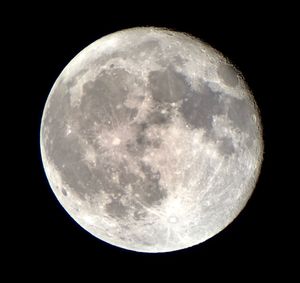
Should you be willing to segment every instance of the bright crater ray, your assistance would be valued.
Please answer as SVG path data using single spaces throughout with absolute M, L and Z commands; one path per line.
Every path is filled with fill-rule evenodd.
M 197 39 L 185 34 L 158 28 L 135 28 L 114 33 L 98 40 L 83 50 L 67 65 L 54 84 L 45 106 L 42 121 L 40 141 L 43 164 L 51 187 L 59 201 L 66 210 L 82 227 L 103 241 L 127 249 L 144 252 L 166 252 L 186 248 L 205 241 L 225 228 L 242 210 L 254 189 L 262 159 L 263 145 L 259 113 L 253 98 L 242 76 L 219 52 Z

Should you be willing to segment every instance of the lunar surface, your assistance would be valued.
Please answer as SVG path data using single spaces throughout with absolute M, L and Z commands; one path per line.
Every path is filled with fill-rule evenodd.
M 61 204 L 76 222 L 93 235 L 106 242 L 125 249 L 142 252 L 166 252 L 183 249 L 200 243 L 210 238 L 225 228 L 242 210 L 252 193 L 258 177 L 262 160 L 263 144 L 260 117 L 255 101 L 240 72 L 220 53 L 202 41 L 186 34 L 159 28 L 146 27 L 124 30 L 106 36 L 94 42 L 78 54 L 66 67 L 58 77 L 47 99 L 42 118 L 40 141 L 43 165 L 52 190 Z

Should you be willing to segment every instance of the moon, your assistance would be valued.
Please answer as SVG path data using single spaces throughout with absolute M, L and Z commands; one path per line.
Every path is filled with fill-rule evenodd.
M 187 34 L 162 28 L 140 27 L 116 32 L 101 38 L 84 49 L 67 65 L 54 83 L 45 105 L 41 122 L 40 141 L 42 161 L 50 186 L 58 200 L 73 219 L 86 230 L 99 239 L 115 246 L 129 250 L 148 253 L 167 252 L 188 248 L 205 241 L 221 231 L 234 220 L 245 206 L 255 187 L 259 174 L 263 157 L 263 144 L 261 120 L 254 98 L 242 75 L 221 53 L 202 41 Z

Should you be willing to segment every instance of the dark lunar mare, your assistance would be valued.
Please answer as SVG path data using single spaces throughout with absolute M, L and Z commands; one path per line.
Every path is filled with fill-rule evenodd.
M 69 88 L 59 81 L 49 101 L 51 112 L 51 116 L 45 113 L 43 129 L 48 129 L 48 141 L 45 147 L 55 166 L 60 173 L 64 182 L 77 193 L 80 198 L 84 200 L 86 195 L 92 195 L 102 190 L 111 198 L 105 208 L 108 214 L 118 219 L 126 217 L 129 209 L 123 204 L 121 199 L 128 193 L 125 188 L 131 185 L 133 195 L 138 194 L 138 201 L 132 203 L 132 208 L 135 212 L 135 217 L 143 217 L 145 213 L 138 213 L 141 203 L 146 206 L 151 206 L 160 203 L 162 199 L 166 197 L 166 192 L 159 186 L 160 172 L 153 172 L 151 168 L 144 163 L 140 163 L 139 166 L 145 177 L 144 181 L 138 175 L 128 172 L 126 163 L 117 164 L 112 160 L 103 159 L 98 155 L 95 167 L 89 167 L 84 161 L 83 142 L 85 141 L 96 149 L 95 135 L 92 134 L 95 121 L 104 128 L 112 131 L 114 127 L 127 125 L 129 121 L 132 121 L 137 113 L 137 109 L 129 109 L 124 104 L 128 94 L 128 82 L 130 75 L 122 69 L 116 69 L 111 73 L 103 72 L 99 74 L 95 81 L 86 82 L 83 86 L 84 94 L 78 106 L 72 107 L 71 104 Z M 161 114 L 159 106 L 157 106 L 155 111 L 148 116 L 145 123 L 133 125 L 139 127 L 138 134 L 133 145 L 128 144 L 128 153 L 134 158 L 143 154 L 146 147 L 159 147 L 160 139 L 152 140 L 146 139 L 145 130 L 152 125 L 168 123 L 170 114 L 167 110 L 165 115 Z M 116 173 L 119 177 L 119 184 L 110 181 Z M 67 135 L 67 123 L 76 132 Z M 62 194 L 67 197 L 67 192 L 64 188 Z M 68 86 L 74 85 L 68 82 Z
M 173 66 L 169 65 L 165 70 L 160 71 L 153 71 L 149 73 L 149 85 L 151 92 L 152 96 L 156 101 L 161 102 L 165 102 L 169 103 L 176 102 L 184 98 L 190 91 L 189 86 L 184 76 L 180 73 L 176 72 Z
M 127 172 L 127 165 L 120 166 L 115 170 L 119 175 L 120 184 L 111 184 L 112 175 L 108 174 L 102 176 L 106 182 L 103 188 L 108 194 L 112 200 L 106 206 L 107 213 L 113 217 L 122 219 L 127 217 L 130 208 L 133 212 L 135 218 L 143 217 L 148 213 L 143 209 L 141 209 L 141 205 L 148 207 L 152 207 L 156 205 L 160 205 L 162 200 L 164 200 L 167 196 L 167 192 L 159 185 L 160 175 L 159 171 L 154 171 L 150 166 L 140 161 L 139 166 L 145 177 L 143 178 L 131 172 Z M 131 200 L 129 205 L 123 205 L 122 198 L 129 194 Z M 131 189 L 130 193 L 126 190 L 130 184 Z

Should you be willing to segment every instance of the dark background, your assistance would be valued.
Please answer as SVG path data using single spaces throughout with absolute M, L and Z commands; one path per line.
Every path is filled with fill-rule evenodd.
M 10 266 L 22 266 L 29 273 L 41 268 L 48 273 L 64 272 L 79 273 L 91 269 L 103 272 L 114 269 L 113 276 L 118 276 L 118 268 L 125 268 L 129 274 L 136 274 L 137 270 L 146 270 L 144 279 L 160 270 L 174 275 L 183 271 L 187 274 L 198 273 L 199 279 L 205 274 L 212 278 L 217 275 L 232 278 L 242 271 L 245 278 L 254 275 L 258 280 L 261 273 L 268 276 L 279 274 L 290 275 L 296 262 L 293 257 L 295 247 L 288 245 L 294 232 L 287 220 L 288 198 L 296 187 L 289 184 L 282 174 L 285 166 L 283 150 L 284 142 L 280 136 L 288 134 L 290 125 L 284 122 L 283 115 L 293 119 L 281 98 L 287 94 L 282 82 L 286 80 L 287 71 L 281 64 L 287 59 L 283 54 L 283 47 L 294 39 L 290 34 L 292 25 L 290 11 L 279 5 L 254 6 L 245 2 L 232 8 L 222 7 L 215 4 L 208 8 L 200 5 L 184 3 L 174 3 L 164 8 L 159 4 L 141 2 L 134 5 L 114 3 L 109 7 L 102 4 L 88 6 L 86 3 L 70 4 L 62 7 L 62 4 L 18 5 L 6 23 L 8 27 L 13 20 L 15 22 L 7 30 L 11 39 L 9 48 L 17 51 L 17 74 L 21 79 L 15 83 L 15 90 L 22 85 L 22 92 L 15 96 L 22 110 L 14 121 L 22 121 L 18 142 L 22 136 L 22 151 L 25 155 L 13 176 L 13 183 L 18 193 L 14 191 L 18 209 L 13 210 L 21 221 L 13 222 L 9 258 Z M 219 234 L 198 246 L 176 252 L 161 254 L 146 254 L 127 251 L 102 242 L 83 230 L 64 210 L 56 199 L 49 186 L 42 165 L 39 148 L 39 132 L 42 113 L 47 97 L 54 82 L 68 62 L 80 51 L 92 42 L 105 35 L 118 30 L 136 26 L 161 26 L 189 33 L 205 41 L 220 51 L 231 60 L 243 74 L 249 86 L 252 90 L 261 113 L 264 131 L 265 151 L 261 174 L 254 192 L 247 205 L 235 221 Z

